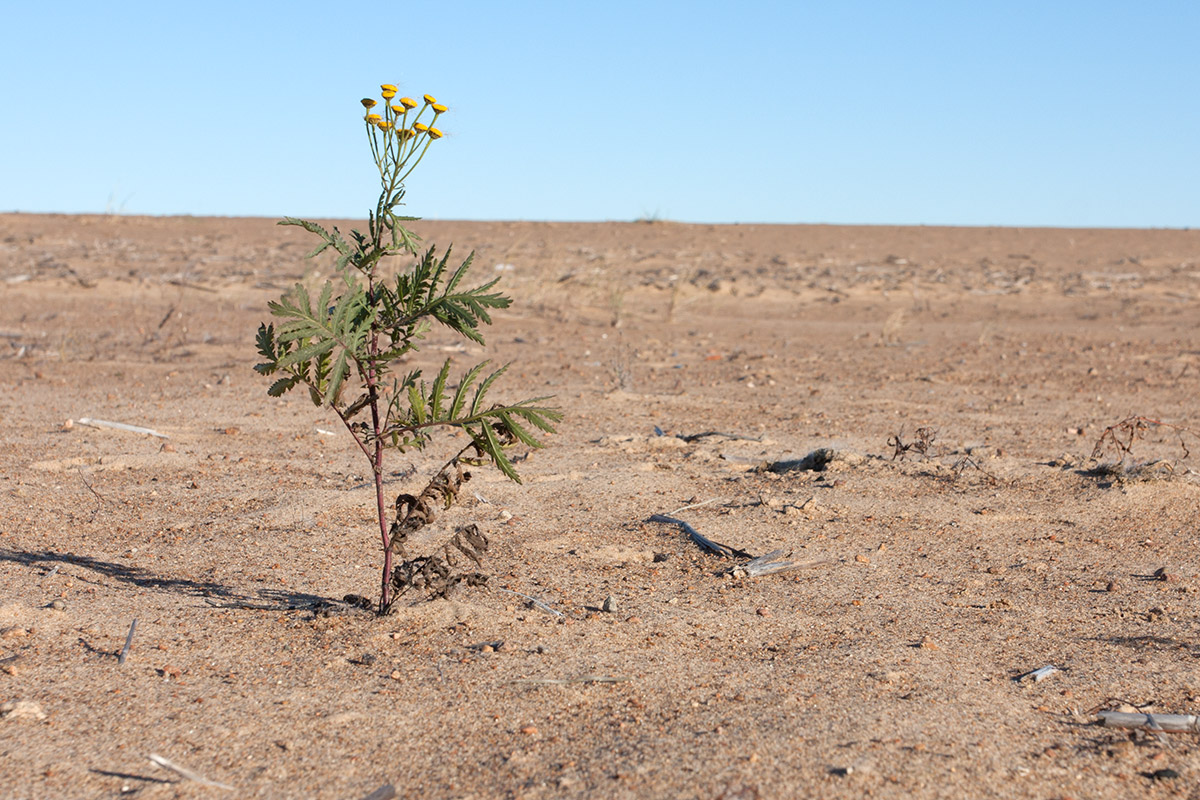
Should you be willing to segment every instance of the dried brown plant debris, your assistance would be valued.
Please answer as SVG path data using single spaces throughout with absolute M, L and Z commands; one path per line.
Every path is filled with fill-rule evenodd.
M 978 471 L 984 475 L 990 485 L 997 485 L 1000 481 L 995 475 L 983 467 L 976 461 L 972 458 L 968 456 L 964 456 L 954 463 L 952 467 L 953 472 L 956 479 L 961 476 L 967 469 L 972 468 Z
M 469 586 L 481 586 L 487 583 L 488 575 L 477 571 L 456 571 L 464 562 L 464 557 L 478 566 L 482 566 L 482 559 L 489 545 L 488 539 L 474 523 L 458 529 L 438 553 L 405 561 L 396 566 L 392 575 L 392 586 L 396 589 L 393 602 L 412 589 L 422 592 L 429 598 L 444 597 L 459 583 L 464 582 Z
M 915 433 L 916 439 L 906 444 L 903 440 L 903 430 L 887 439 L 887 445 L 894 448 L 892 460 L 904 459 L 910 451 L 917 453 L 924 457 L 929 457 L 938 433 L 934 429 L 927 427 L 918 427 Z
M 1143 416 L 1134 415 L 1126 418 L 1106 428 L 1097 440 L 1091 455 L 1092 459 L 1099 459 L 1107 453 L 1116 458 L 1118 464 L 1123 464 L 1127 458 L 1133 458 L 1132 450 L 1134 443 L 1144 438 L 1153 430 L 1163 428 L 1171 430 L 1178 438 L 1178 442 L 1182 452 L 1181 460 L 1188 458 L 1190 451 L 1186 443 L 1186 436 L 1200 437 L 1200 432 L 1187 427 Z

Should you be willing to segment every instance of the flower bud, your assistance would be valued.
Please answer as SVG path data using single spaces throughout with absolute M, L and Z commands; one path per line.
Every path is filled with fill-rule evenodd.
M 429 105 L 432 105 L 436 103 L 436 98 L 431 95 L 427 94 L 423 96 L 424 101 Z
M 436 103 L 431 106 L 435 113 L 440 114 L 445 113 L 448 109 L 446 106 L 438 103 Z
M 414 108 L 419 104 L 411 98 L 407 97 L 402 97 L 399 101 L 402 106 L 406 109 L 410 109 Z
M 368 123 L 372 125 L 378 125 L 382 121 L 382 117 L 378 114 L 368 114 L 365 118 Z
M 389 100 L 396 96 L 397 92 L 397 87 L 390 84 L 383 84 L 381 87 L 382 97 L 387 100 Z
M 360 101 L 364 108 L 369 109 L 376 105 L 376 101 L 369 98 L 365 98 Z
M 419 133 L 425 133 L 429 131 L 429 127 L 423 123 L 417 123 L 412 127 Z
M 428 130 L 428 133 L 431 139 L 438 139 L 442 138 L 443 134 L 439 129 L 430 127 Z

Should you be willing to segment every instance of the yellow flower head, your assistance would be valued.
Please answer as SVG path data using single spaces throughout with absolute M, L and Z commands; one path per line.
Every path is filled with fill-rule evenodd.
M 443 134 L 439 129 L 435 128 L 429 128 L 428 133 L 431 138 L 436 140 L 442 138 Z
M 377 114 L 368 114 L 365 119 L 369 124 L 374 125 L 379 125 L 382 120 L 381 116 Z
M 385 131 L 390 130 L 393 126 L 392 122 L 388 121 L 382 121 L 377 124 L 380 129 Z
M 417 123 L 412 127 L 419 133 L 427 133 L 430 129 L 426 124 L 422 123 Z
M 404 114 L 406 109 L 402 107 L 392 104 L 391 109 L 395 115 L 399 116 Z
M 364 108 L 369 109 L 376 105 L 376 101 L 369 98 L 365 98 L 360 101 Z
M 432 105 L 437 103 L 436 98 L 431 95 L 427 94 L 423 96 L 423 98 L 427 105 Z
M 414 108 L 419 104 L 411 98 L 407 97 L 402 97 L 399 101 L 402 106 L 406 109 L 410 109 Z
M 444 105 L 436 103 L 432 105 L 432 107 L 436 114 L 440 114 L 444 113 L 449 109 Z
M 397 92 L 397 87 L 390 84 L 381 85 L 382 98 L 389 100 L 396 96 Z
M 411 139 L 416 135 L 412 129 L 398 129 L 397 134 L 401 141 L 407 141 Z

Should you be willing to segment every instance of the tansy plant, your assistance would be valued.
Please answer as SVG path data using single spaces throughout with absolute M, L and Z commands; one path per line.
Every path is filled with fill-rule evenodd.
M 381 86 L 383 103 L 363 98 L 365 132 L 383 184 L 376 207 L 369 215 L 367 234 L 352 230 L 349 238 L 309 221 L 287 217 L 278 224 L 299 226 L 321 238 L 309 258 L 331 249 L 337 253 L 336 275 L 312 294 L 302 283 L 268 306 L 278 323 L 258 327 L 257 348 L 264 360 L 254 368 L 263 375 L 278 375 L 267 394 L 278 397 L 297 387 L 306 387 L 313 404 L 333 410 L 371 465 L 383 559 L 379 614 L 386 614 L 400 595 L 412 588 L 438 594 L 461 581 L 480 583 L 484 575 L 456 571 L 464 556 L 478 564 L 488 540 L 474 525 L 459 528 L 437 554 L 408 560 L 403 543 L 410 534 L 433 520 L 439 506 L 450 508 L 469 473 L 463 467 L 490 462 L 512 481 L 521 481 L 505 451 L 514 446 L 540 447 L 535 431 L 551 433 L 562 414 L 539 397 L 510 404 L 492 404 L 488 394 L 507 367 L 488 372 L 487 360 L 454 379 L 449 358 L 429 384 L 418 369 L 401 374 L 394 369 L 436 323 L 482 345 L 481 325 L 492 323 L 489 311 L 508 307 L 511 299 L 494 290 L 497 279 L 469 289 L 463 287 L 474 253 L 456 267 L 450 264 L 450 249 L 439 255 L 435 246 L 418 251 L 419 237 L 402 225 L 417 218 L 396 215 L 405 193 L 404 182 L 443 133 L 435 126 L 448 109 L 426 94 L 423 103 L 398 95 L 395 85 Z M 383 483 L 386 451 L 424 450 L 443 427 L 461 430 L 470 438 L 417 495 L 399 494 L 389 511 Z

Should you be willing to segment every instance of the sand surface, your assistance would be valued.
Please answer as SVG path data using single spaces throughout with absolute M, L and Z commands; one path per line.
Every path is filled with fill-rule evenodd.
M 459 504 L 423 534 L 431 547 L 456 526 L 474 522 L 491 538 L 488 585 L 429 602 L 409 597 L 391 617 L 313 611 L 322 598 L 377 594 L 380 557 L 366 462 L 336 422 L 297 393 L 275 401 L 254 371 L 253 336 L 268 303 L 295 282 L 330 274 L 330 260 L 304 261 L 309 235 L 271 220 L 0 215 L 0 798 L 361 798 L 387 783 L 410 798 L 1197 797 L 1200 749 L 1194 734 L 1157 735 L 1096 726 L 1098 709 L 1200 714 L 1200 579 L 1197 575 L 1200 429 L 1200 231 L 417 222 L 426 240 L 477 253 L 476 280 L 500 276 L 515 302 L 487 331 L 487 350 L 436 330 L 411 367 L 513 362 L 497 400 L 552 393 L 568 416 L 548 447 L 519 462 L 523 487 L 479 469 Z M 647 520 L 671 512 L 706 536 L 756 555 L 781 548 L 812 567 L 755 578 L 727 575 L 736 562 L 703 553 L 679 527 Z M 427 452 L 390 456 L 388 492 L 416 490 L 458 444 L 444 436 Z M 1146 428 L 1122 466 L 1090 455 L 1106 428 L 1134 415 L 1173 424 Z M 823 470 L 762 470 L 822 448 L 835 454 Z M 229 788 L 207 786 L 150 763 L 154 753 Z M 83 417 L 153 428 L 168 439 L 80 424 Z M 1045 665 L 1060 670 L 1039 682 L 1017 678 Z M 139 622 L 125 663 L 117 661 L 133 619 Z

